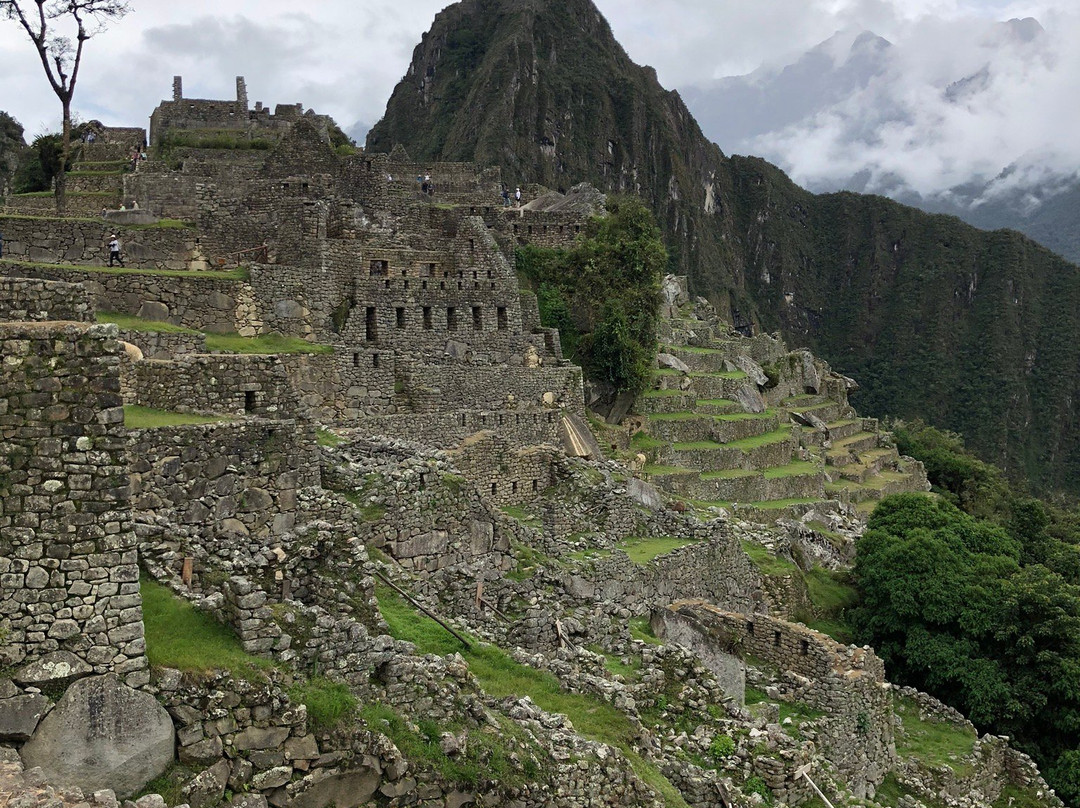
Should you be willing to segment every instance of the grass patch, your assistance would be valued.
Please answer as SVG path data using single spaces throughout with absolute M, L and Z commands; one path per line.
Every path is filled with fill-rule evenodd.
M 256 337 L 243 337 L 237 334 L 206 334 L 206 342 L 208 350 L 218 352 L 270 355 L 279 354 L 332 354 L 334 350 L 332 346 L 309 342 L 299 337 L 289 337 L 276 332 Z
M 726 448 L 725 445 L 720 444 L 713 441 L 695 441 L 693 442 L 676 443 L 671 447 L 676 451 L 708 451 Z
M 631 446 L 637 449 L 644 450 L 656 449 L 661 448 L 666 445 L 664 442 L 650 435 L 644 431 L 639 431 L 632 436 L 631 441 Z
M 947 765 L 962 777 L 971 773 L 970 764 L 961 764 L 958 760 L 972 753 L 976 739 L 975 733 L 947 722 L 920 718 L 919 709 L 914 701 L 905 697 L 897 697 L 894 702 L 894 710 L 901 718 L 902 732 L 898 733 L 895 740 L 897 753 L 903 758 L 914 758 L 931 767 Z
M 97 265 L 78 266 L 74 265 L 20 261 L 8 259 L 0 259 L 0 266 L 21 267 L 63 272 L 121 275 L 141 275 L 159 277 L 170 277 L 209 280 L 247 280 L 250 275 L 249 269 L 243 267 L 232 270 L 211 270 L 203 271 L 181 270 L 157 270 L 122 267 L 112 267 Z
M 689 394 L 684 391 L 676 389 L 653 389 L 642 394 L 642 397 L 647 399 L 668 398 L 683 396 L 687 396 Z
M 997 800 L 992 804 L 992 808 L 1042 808 L 1046 804 L 1044 800 L 1037 797 L 1033 788 L 1023 789 L 1010 783 L 1004 787 Z
M 662 645 L 662 643 L 656 636 L 651 627 L 650 618 L 647 616 L 633 617 L 629 621 L 629 630 L 632 638 L 653 645 Z
M 295 686 L 289 691 L 289 695 L 294 703 L 301 703 L 306 706 L 310 728 L 314 730 L 331 730 L 355 712 L 357 705 L 357 699 L 344 684 L 321 677 L 317 677 Z
M 736 401 L 725 399 L 697 399 L 696 406 L 701 407 L 708 406 L 722 408 L 736 406 Z
M 525 525 L 536 528 L 542 528 L 542 522 L 540 518 L 526 510 L 523 506 L 508 505 L 501 508 L 503 512 L 512 518 Z
M 763 546 L 754 542 L 744 541 L 741 546 L 756 568 L 763 574 L 773 576 L 778 576 L 798 574 L 800 570 L 793 562 L 785 558 L 775 556 Z
M 518 663 L 497 647 L 475 643 L 468 649 L 433 620 L 416 612 L 407 602 L 381 583 L 376 590 L 381 612 L 395 638 L 413 642 L 420 652 L 444 655 L 457 652 L 465 658 L 471 671 L 486 692 L 496 698 L 527 695 L 543 710 L 568 716 L 579 733 L 586 737 L 618 748 L 626 755 L 638 776 L 661 794 L 669 808 L 688 808 L 678 792 L 654 766 L 643 759 L 632 747 L 636 731 L 626 715 L 607 703 L 587 695 L 565 692 L 554 675 Z
M 340 494 L 356 508 L 360 513 L 362 519 L 366 522 L 372 523 L 380 521 L 385 515 L 387 511 L 386 505 L 366 503 L 359 494 L 352 492 L 340 492 Z
M 858 600 L 858 594 L 847 573 L 833 571 L 820 567 L 815 567 L 804 575 L 807 585 L 811 602 L 817 611 L 824 616 L 835 616 L 840 614 L 846 609 L 855 605 Z
M 317 440 L 317 444 L 322 447 L 333 448 L 338 446 L 345 442 L 345 440 L 326 428 L 319 428 L 316 434 Z
M 795 461 L 785 466 L 768 468 L 763 471 L 765 479 L 776 479 L 815 474 L 821 469 L 814 463 L 806 461 Z
M 208 615 L 195 611 L 190 604 L 174 595 L 167 588 L 144 576 L 140 582 L 146 638 L 147 656 L 151 665 L 175 668 L 183 671 L 202 672 L 225 669 L 244 678 L 251 678 L 275 666 L 270 660 L 254 656 L 244 651 L 237 637 L 230 628 L 219 623 Z
M 125 425 L 128 429 L 147 429 L 191 425 L 218 423 L 230 420 L 223 416 L 208 416 L 174 412 L 145 407 L 137 405 L 124 405 Z
M 726 448 L 738 449 L 744 451 L 768 445 L 779 443 L 790 438 L 790 428 L 782 428 L 774 431 L 731 442 L 723 445 Z
M 125 330 L 140 332 L 198 334 L 202 333 L 195 330 L 163 321 L 150 320 L 116 312 L 103 311 L 96 313 L 96 320 L 100 323 L 112 323 Z
M 195 775 L 195 771 L 179 763 L 172 763 L 165 772 L 150 781 L 138 792 L 130 798 L 136 800 L 143 796 L 150 794 L 157 794 L 163 797 L 167 805 L 177 805 L 182 803 L 184 796 L 182 792 L 183 787 Z
M 618 545 L 618 549 L 624 551 L 634 563 L 645 565 L 657 557 L 694 543 L 691 539 L 683 539 L 667 536 L 656 537 L 631 538 Z

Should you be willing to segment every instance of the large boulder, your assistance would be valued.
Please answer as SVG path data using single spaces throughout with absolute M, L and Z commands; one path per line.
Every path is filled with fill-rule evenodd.
M 112 788 L 120 798 L 130 796 L 165 771 L 174 760 L 174 729 L 168 713 L 152 696 L 127 687 L 114 673 L 81 679 L 70 686 L 57 705 L 41 722 L 21 751 L 25 768 L 41 767 L 47 781 L 60 785 L 80 787 L 85 792 Z
M 23 742 L 30 738 L 42 717 L 46 714 L 49 706 L 49 700 L 41 694 L 21 694 L 13 697 L 0 699 L 0 742 Z

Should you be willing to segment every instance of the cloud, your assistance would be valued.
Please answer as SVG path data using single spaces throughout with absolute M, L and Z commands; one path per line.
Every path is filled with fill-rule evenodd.
M 1074 173 L 1080 165 L 1080 144 L 1073 135 L 1080 124 L 1080 109 L 1064 101 L 1080 94 L 1080 57 L 1072 45 L 1080 33 L 1080 17 L 1052 13 L 1048 33 L 1032 42 L 1010 35 L 998 24 L 968 17 L 918 19 L 899 32 L 888 69 L 865 88 L 836 105 L 779 132 L 765 134 L 750 142 L 749 149 L 783 165 L 797 182 L 820 188 L 835 187 L 861 173 L 869 192 L 893 192 L 898 182 L 922 194 L 933 194 L 973 179 L 989 182 L 1011 163 L 1015 165 L 1008 185 L 1049 174 Z

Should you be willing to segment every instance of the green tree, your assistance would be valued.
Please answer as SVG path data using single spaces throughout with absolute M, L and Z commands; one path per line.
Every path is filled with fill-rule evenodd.
M 128 4 L 122 0 L 0 0 L 0 14 L 17 23 L 29 37 L 36 50 L 48 81 L 62 108 L 62 125 L 60 159 L 55 181 L 57 211 L 62 214 L 65 209 L 66 169 L 72 155 L 72 132 L 73 128 L 72 103 L 86 42 L 104 29 L 109 22 L 119 20 L 130 11 Z
M 0 195 L 16 172 L 26 147 L 23 135 L 24 131 L 22 126 L 7 112 L 0 111 Z
M 656 351 L 660 301 L 660 282 L 667 265 L 667 254 L 653 216 L 640 200 L 632 197 L 608 197 L 605 215 L 590 220 L 577 244 L 571 250 L 559 251 L 526 245 L 518 250 L 517 265 L 520 274 L 536 289 L 543 326 L 559 328 L 567 353 L 580 362 L 590 379 L 610 385 L 615 391 L 641 392 L 649 384 Z

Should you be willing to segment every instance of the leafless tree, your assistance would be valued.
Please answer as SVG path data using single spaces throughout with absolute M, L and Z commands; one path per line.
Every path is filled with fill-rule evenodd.
M 122 19 L 130 10 L 128 3 L 123 0 L 0 0 L 0 14 L 22 26 L 35 46 L 50 85 L 61 103 L 63 112 L 62 146 L 61 161 L 55 184 L 55 196 L 58 213 L 63 213 L 65 208 L 66 165 L 72 154 L 72 119 L 71 106 L 86 41 L 105 29 L 110 22 Z

